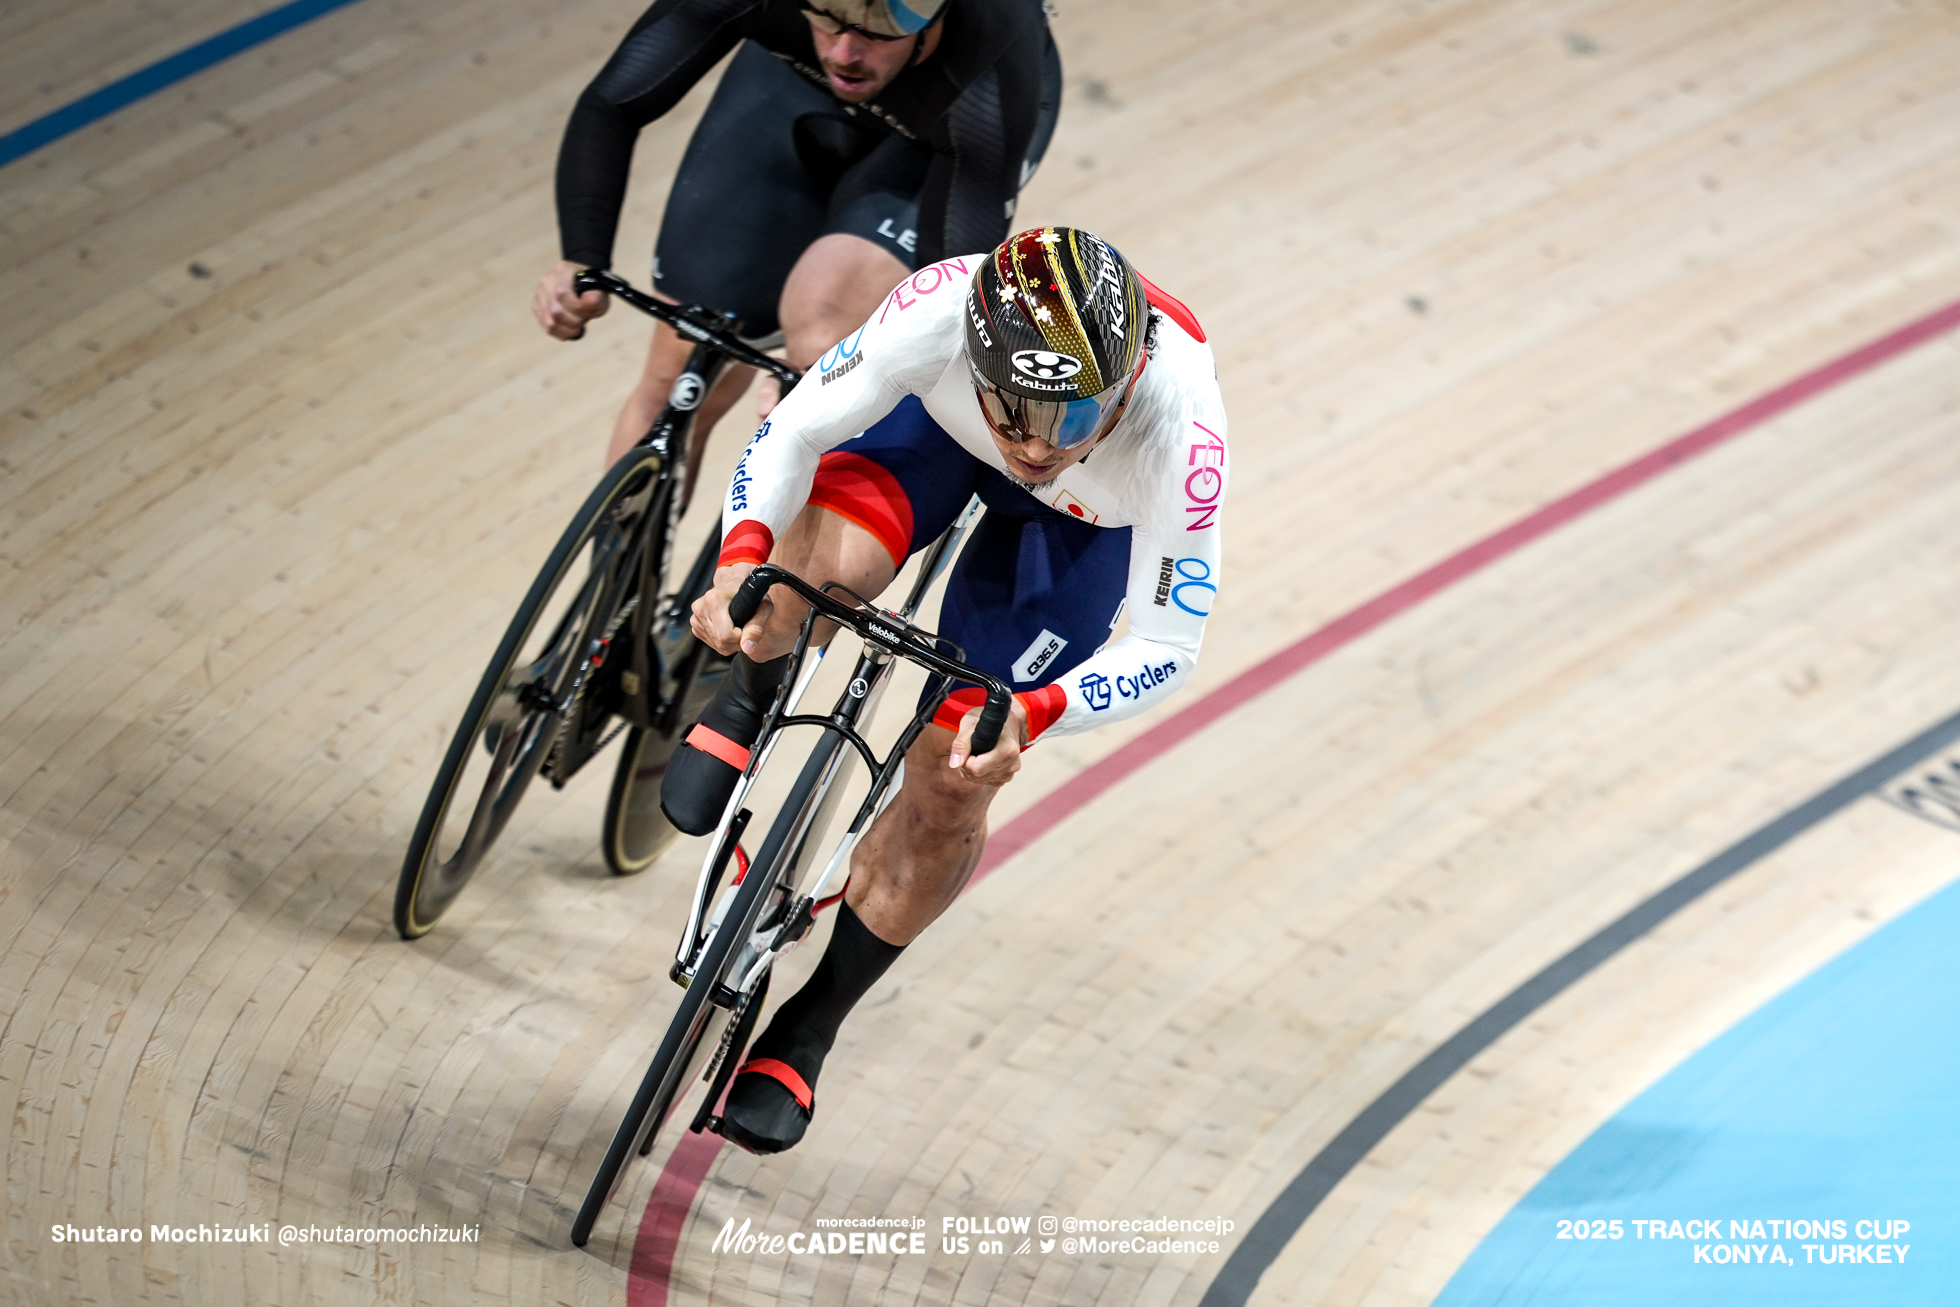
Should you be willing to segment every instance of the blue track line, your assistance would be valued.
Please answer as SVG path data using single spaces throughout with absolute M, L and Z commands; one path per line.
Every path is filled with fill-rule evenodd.
M 1951 1125 L 1960 1085 L 1960 883 L 1952 883 L 1812 973 L 1708 1044 L 1604 1123 L 1525 1195 L 1457 1271 L 1433 1307 L 1949 1307 L 1960 1299 L 1960 1188 L 1960 1134 Z
M 238 25 L 123 78 L 0 137 L 0 167 L 80 129 L 136 101 L 164 89 L 212 65 L 328 13 L 351 4 L 356 0 L 296 0 Z
M 1253 1224 L 1201 1299 L 1200 1307 L 1243 1307 L 1267 1270 L 1332 1189 L 1381 1141 L 1433 1092 L 1504 1035 L 1564 991 L 1671 916 L 1932 753 L 1960 738 L 1960 714 L 1956 712 L 1772 821 L 1646 899 L 1553 962 L 1437 1047 L 1382 1093 L 1315 1156 Z

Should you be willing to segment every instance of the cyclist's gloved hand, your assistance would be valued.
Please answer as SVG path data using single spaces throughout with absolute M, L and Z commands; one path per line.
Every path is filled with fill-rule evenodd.
M 577 263 L 561 260 L 545 273 L 534 292 L 533 311 L 542 328 L 556 339 L 567 341 L 582 338 L 586 322 L 607 312 L 610 306 L 610 296 L 598 291 L 588 291 L 581 295 L 574 292 L 573 279 L 585 266 Z

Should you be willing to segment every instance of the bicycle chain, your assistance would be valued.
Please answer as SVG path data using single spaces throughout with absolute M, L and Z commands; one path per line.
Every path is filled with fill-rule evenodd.
M 721 1034 L 716 1051 L 701 1077 L 703 1083 L 713 1084 L 716 1075 L 727 1056 L 749 1006 L 755 1000 L 755 992 L 744 995 Z

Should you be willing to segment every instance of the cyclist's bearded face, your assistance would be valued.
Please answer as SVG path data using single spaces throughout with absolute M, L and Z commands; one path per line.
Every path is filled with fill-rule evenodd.
M 917 38 L 875 41 L 848 30 L 833 34 L 825 32 L 813 22 L 810 28 L 816 52 L 835 95 L 846 103 L 858 103 L 870 99 L 885 88 L 913 59 Z

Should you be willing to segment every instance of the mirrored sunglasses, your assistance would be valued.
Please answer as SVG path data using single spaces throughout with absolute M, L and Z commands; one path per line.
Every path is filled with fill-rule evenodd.
M 996 435 L 1015 444 L 1036 438 L 1060 449 L 1070 449 L 1096 436 L 1111 408 L 1122 396 L 1125 383 L 1119 383 L 1092 397 L 1066 401 L 1031 399 L 997 388 L 974 368 L 971 373 L 983 416 Z

